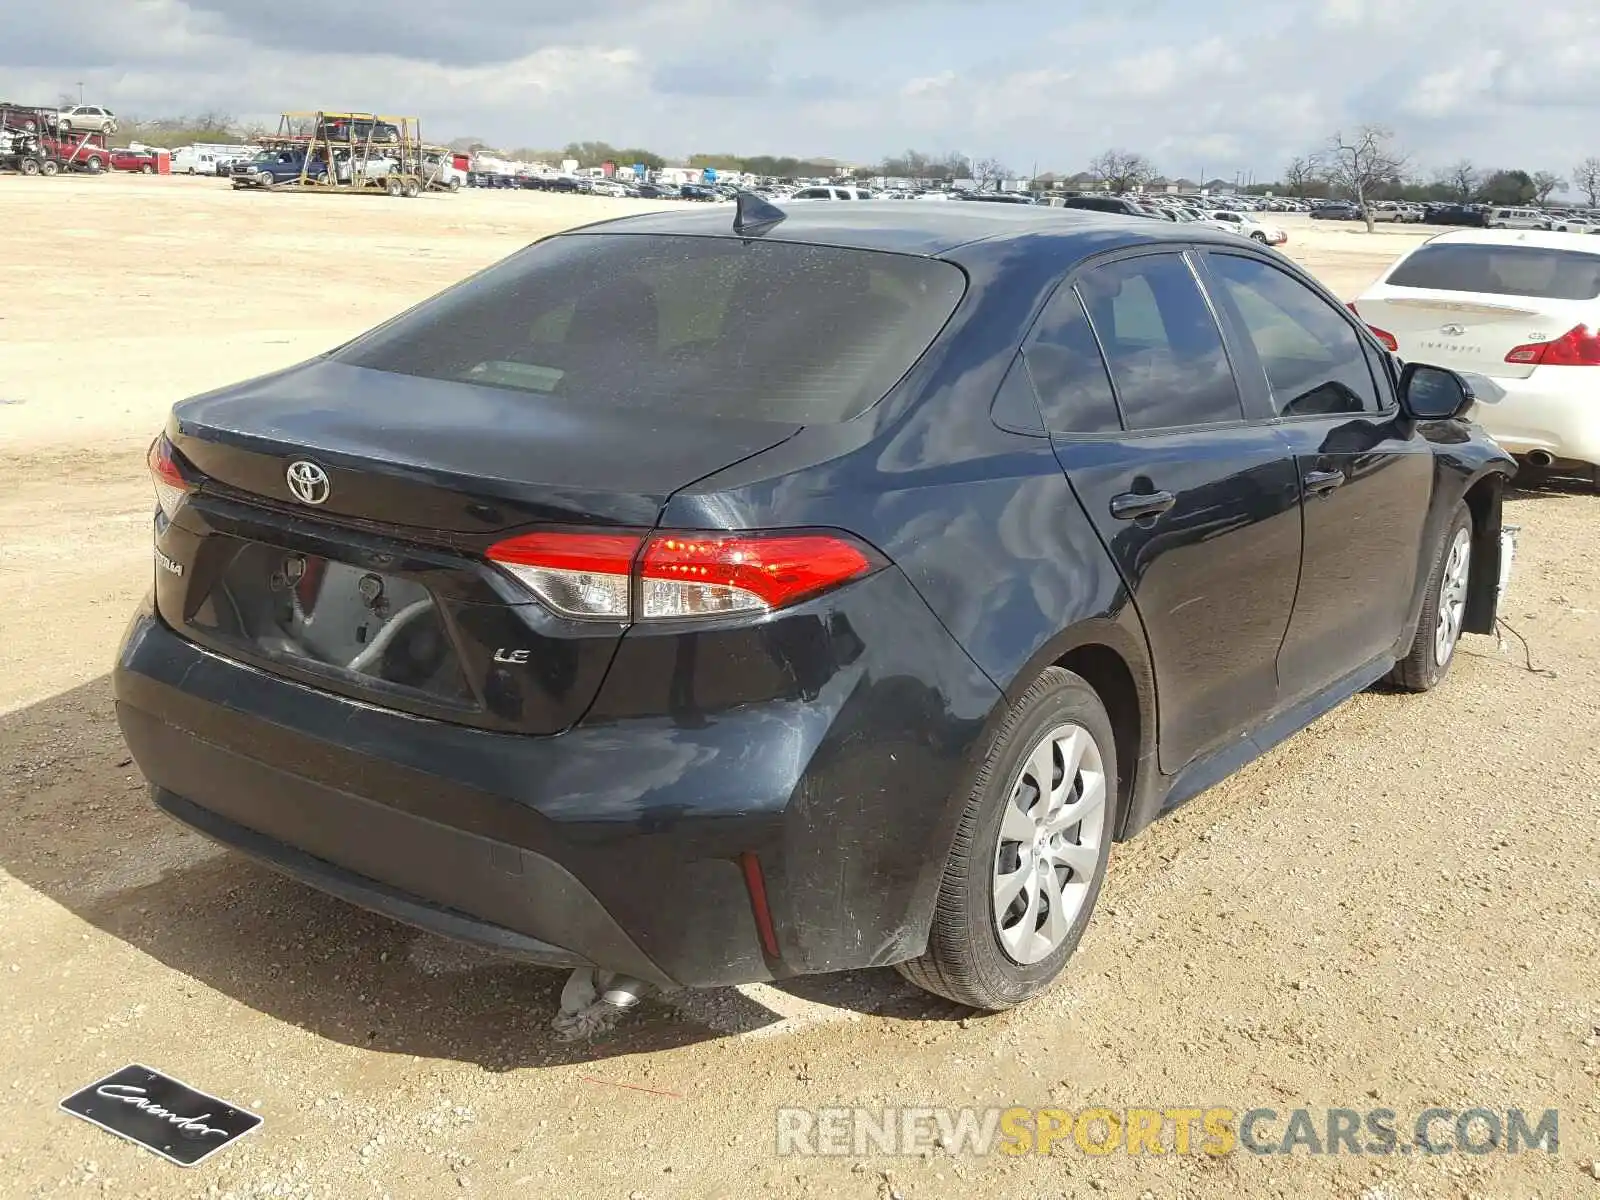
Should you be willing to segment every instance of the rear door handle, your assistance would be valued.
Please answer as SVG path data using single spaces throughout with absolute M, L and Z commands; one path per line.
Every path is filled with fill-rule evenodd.
M 1170 510 L 1176 502 L 1175 496 L 1166 490 L 1152 493 L 1125 493 L 1113 497 L 1110 502 L 1110 512 L 1114 518 L 1127 520 L 1158 516 Z
M 1327 494 L 1346 482 L 1346 477 L 1343 471 L 1313 471 L 1306 474 L 1303 479 L 1303 484 L 1307 492 L 1319 495 Z

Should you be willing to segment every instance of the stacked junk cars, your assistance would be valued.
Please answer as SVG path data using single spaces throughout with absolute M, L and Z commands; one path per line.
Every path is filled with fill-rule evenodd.
M 397 197 L 416 197 L 426 189 L 459 187 L 450 154 L 422 144 L 418 118 L 318 111 L 282 114 L 277 133 L 256 139 L 260 149 L 251 159 L 231 163 L 230 178 L 235 190 L 311 190 L 341 192 L 375 192 Z
M 51 176 L 66 170 L 79 170 L 99 174 L 111 164 L 107 136 L 117 130 L 114 118 L 103 109 L 95 109 L 95 124 L 84 129 L 56 109 L 0 102 L 0 168 L 34 176 Z

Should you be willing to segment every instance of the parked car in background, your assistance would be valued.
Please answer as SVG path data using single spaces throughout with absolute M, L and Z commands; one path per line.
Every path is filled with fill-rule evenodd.
M 1577 233 L 1600 233 L 1600 215 L 1576 214 L 1567 214 L 1553 219 L 1551 223 L 1551 231 Z
M 796 200 L 871 200 L 873 196 L 869 189 L 852 186 L 830 185 L 832 186 L 814 186 L 802 188 L 794 192 L 790 198 Z
M 114 148 L 109 151 L 109 165 L 112 169 L 153 175 L 157 169 L 157 158 L 154 151 L 144 150 L 135 151 L 130 148 Z
M 711 986 L 894 964 L 918 986 L 982 1010 L 1011 1007 L 1049 987 L 1086 931 L 1112 847 L 1377 680 L 1420 692 L 1445 680 L 1462 634 L 1494 630 L 1502 549 L 1499 499 L 1512 460 L 1462 416 L 1472 396 L 1453 372 L 1394 360 L 1332 294 L 1279 254 L 1206 228 L 989 204 L 891 205 L 765 204 L 742 197 L 736 208 L 680 207 L 571 231 L 541 241 L 328 354 L 179 404 L 148 456 L 154 478 L 152 594 L 131 621 L 113 674 L 118 723 L 162 810 L 224 844 L 348 900 L 539 963 L 619 972 L 612 988 Z
M 1352 204 L 1340 202 L 1323 205 L 1313 209 L 1310 214 L 1311 219 L 1324 220 L 1342 220 L 1355 221 L 1364 219 L 1360 209 Z
M 1066 197 L 1063 202 L 1064 207 L 1109 213 L 1121 215 L 1146 217 L 1149 215 L 1137 202 L 1127 198 L 1105 195 L 1078 195 Z
M 703 185 L 685 184 L 679 188 L 679 198 L 686 200 L 710 202 L 719 199 L 714 189 Z
M 328 163 L 320 156 L 308 158 L 305 150 L 263 150 L 248 161 L 234 163 L 230 171 L 232 184 L 236 189 L 251 187 L 268 189 L 279 184 L 298 182 L 303 173 L 309 179 L 320 181 L 328 175 Z
M 1548 214 L 1531 208 L 1517 208 L 1497 207 L 1490 211 L 1486 220 L 1487 227 L 1493 229 L 1510 229 L 1549 230 L 1552 222 Z
M 1485 376 L 1506 393 L 1501 399 L 1477 406 L 1475 418 L 1506 448 L 1534 466 L 1575 466 L 1590 473 L 1600 487 L 1600 244 L 1577 233 L 1465 231 L 1440 234 L 1400 259 L 1352 305 L 1381 341 L 1407 361 L 1432 363 Z
M 316 128 L 315 135 L 333 142 L 398 144 L 401 140 L 401 129 L 396 125 L 368 116 L 346 114 L 342 115 L 326 114 Z
M 1287 232 L 1278 226 L 1264 223 L 1249 215 L 1225 210 L 1217 210 L 1208 214 L 1203 223 L 1243 236 L 1264 245 L 1278 246 L 1286 243 L 1288 239 Z
M 669 189 L 658 184 L 645 182 L 637 186 L 636 192 L 638 197 L 650 199 L 670 198 L 678 194 L 675 189 Z
M 1471 227 L 1486 227 L 1488 211 L 1482 206 L 1466 204 L 1440 204 L 1428 206 L 1424 219 L 1428 224 L 1449 225 Z
M 954 193 L 955 197 L 965 201 L 1020 205 L 1032 205 L 1036 202 L 1032 197 L 1021 193 L 990 191 L 964 191 Z
M 114 114 L 108 109 L 93 105 L 79 105 L 60 110 L 57 114 L 54 124 L 63 135 L 72 132 L 116 133 L 119 127 Z

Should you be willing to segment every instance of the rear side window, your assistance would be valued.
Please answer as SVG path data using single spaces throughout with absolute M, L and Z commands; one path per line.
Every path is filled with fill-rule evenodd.
M 1424 246 L 1400 263 L 1385 281 L 1390 286 L 1562 300 L 1588 300 L 1600 297 L 1600 254 L 1524 245 L 1499 245 L 1475 243 L 1444 243 Z
M 1242 420 L 1241 400 L 1216 322 L 1185 260 L 1175 253 L 1129 258 L 1094 269 L 1077 286 L 1105 353 L 1126 427 L 1132 431 Z
M 1276 410 L 1283 416 L 1376 412 L 1381 408 L 1361 339 L 1346 319 L 1317 294 L 1287 274 L 1258 260 L 1235 255 L 1209 254 L 1207 260 L 1225 303 L 1230 304 L 1255 348 L 1270 385 Z
M 737 238 L 574 234 L 539 242 L 334 353 L 334 359 L 354 366 L 521 391 L 594 408 L 810 424 L 839 422 L 859 414 L 887 393 L 937 336 L 964 294 L 965 275 L 948 262 L 896 254 Z
M 1076 290 L 1066 286 L 1058 291 L 1042 314 L 1024 356 L 1047 429 L 1061 433 L 1090 433 L 1120 431 L 1121 424 L 1106 367 Z

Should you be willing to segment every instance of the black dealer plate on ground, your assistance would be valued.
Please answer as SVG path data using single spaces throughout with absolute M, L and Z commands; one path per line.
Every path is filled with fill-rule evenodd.
M 106 1130 L 145 1147 L 179 1166 L 190 1167 L 254 1129 L 263 1118 L 136 1063 L 83 1089 L 62 1101 L 59 1107 Z

